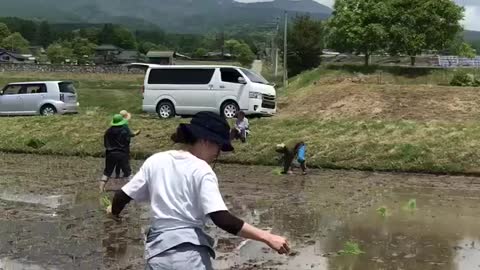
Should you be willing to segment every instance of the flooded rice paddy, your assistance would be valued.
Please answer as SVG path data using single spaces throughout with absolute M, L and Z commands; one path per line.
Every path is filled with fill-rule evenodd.
M 222 165 L 217 167 L 222 193 L 231 211 L 254 225 L 288 237 L 293 249 L 289 256 L 281 256 L 272 252 L 262 244 L 237 238 L 211 226 L 207 231 L 217 239 L 215 269 L 319 269 L 324 270 L 437 269 L 480 269 L 480 178 L 444 176 L 317 170 L 306 176 L 279 176 L 272 172 L 274 168 L 266 167 Z M 143 269 L 143 232 L 148 225 L 148 208 L 144 205 L 128 204 L 122 223 L 118 223 L 106 217 L 100 202 L 97 180 L 101 173 L 103 163 L 102 159 L 0 154 L 0 269 L 42 270 L 47 269 Z

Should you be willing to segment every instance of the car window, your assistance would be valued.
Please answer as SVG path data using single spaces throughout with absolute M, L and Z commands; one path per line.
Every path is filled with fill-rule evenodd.
M 221 68 L 221 79 L 223 82 L 238 83 L 239 83 L 238 80 L 239 77 L 243 77 L 236 69 L 230 68 Z
M 251 81 L 255 83 L 268 84 L 268 81 L 260 75 L 253 72 L 247 69 L 242 69 L 242 71 L 250 80 Z
M 9 85 L 5 87 L 3 91 L 3 95 L 12 95 L 19 94 L 20 91 L 22 87 L 22 85 Z
M 46 87 L 44 84 L 33 84 L 29 85 L 24 85 L 24 87 L 20 90 L 20 94 L 32 94 L 45 93 L 47 92 Z
M 188 69 L 178 68 L 176 69 L 151 69 L 148 80 L 148 84 L 187 84 L 185 85 L 194 84 L 208 84 L 211 80 L 215 69 Z
M 59 88 L 61 93 L 68 93 L 75 94 L 76 92 L 76 90 L 73 84 L 74 83 L 68 82 L 62 82 L 60 83 L 59 84 Z

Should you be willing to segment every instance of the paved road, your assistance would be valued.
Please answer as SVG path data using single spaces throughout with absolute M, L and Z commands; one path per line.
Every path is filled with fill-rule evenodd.
M 260 60 L 254 60 L 253 64 L 252 62 L 252 67 L 251 69 L 255 72 L 259 74 L 261 74 L 263 67 L 263 62 Z

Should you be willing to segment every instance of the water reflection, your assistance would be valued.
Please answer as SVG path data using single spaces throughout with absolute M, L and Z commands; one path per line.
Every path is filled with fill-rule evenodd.
M 25 194 L 20 194 L 9 191 L 5 191 L 0 194 L 0 200 L 15 202 L 23 203 L 34 204 L 45 206 L 50 208 L 55 209 L 61 206 L 68 205 L 73 205 L 75 199 L 75 195 L 38 195 L 33 193 Z
M 23 262 L 19 260 L 15 260 L 7 258 L 0 258 L 0 270 L 59 270 L 59 268 L 54 267 L 50 266 L 46 267 L 29 263 Z

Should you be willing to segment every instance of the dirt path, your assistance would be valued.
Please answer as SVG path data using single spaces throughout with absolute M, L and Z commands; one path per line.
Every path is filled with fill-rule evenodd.
M 473 269 L 468 266 L 478 265 L 480 233 L 478 229 L 480 178 L 439 176 L 412 174 L 391 174 L 348 171 L 312 171 L 308 177 L 274 175 L 272 167 L 238 166 L 219 166 L 216 170 L 219 176 L 222 193 L 231 211 L 250 223 L 287 236 L 292 244 L 294 252 L 289 256 L 276 255 L 263 245 L 231 236 L 209 225 L 208 231 L 217 241 L 216 269 L 418 269 Z M 99 159 L 0 154 L 0 269 L 106 269 L 143 269 L 143 246 L 142 233 L 148 225 L 148 212 L 145 205 L 128 205 L 122 224 L 118 224 L 106 218 L 99 201 L 96 179 L 100 174 L 103 161 Z M 356 242 L 365 253 L 357 256 L 342 256 L 337 253 L 347 241 Z M 416 199 L 416 207 L 411 209 L 404 208 L 410 199 Z M 386 217 L 382 217 L 376 210 L 381 207 L 385 208 Z M 134 161 L 134 169 L 140 164 Z

